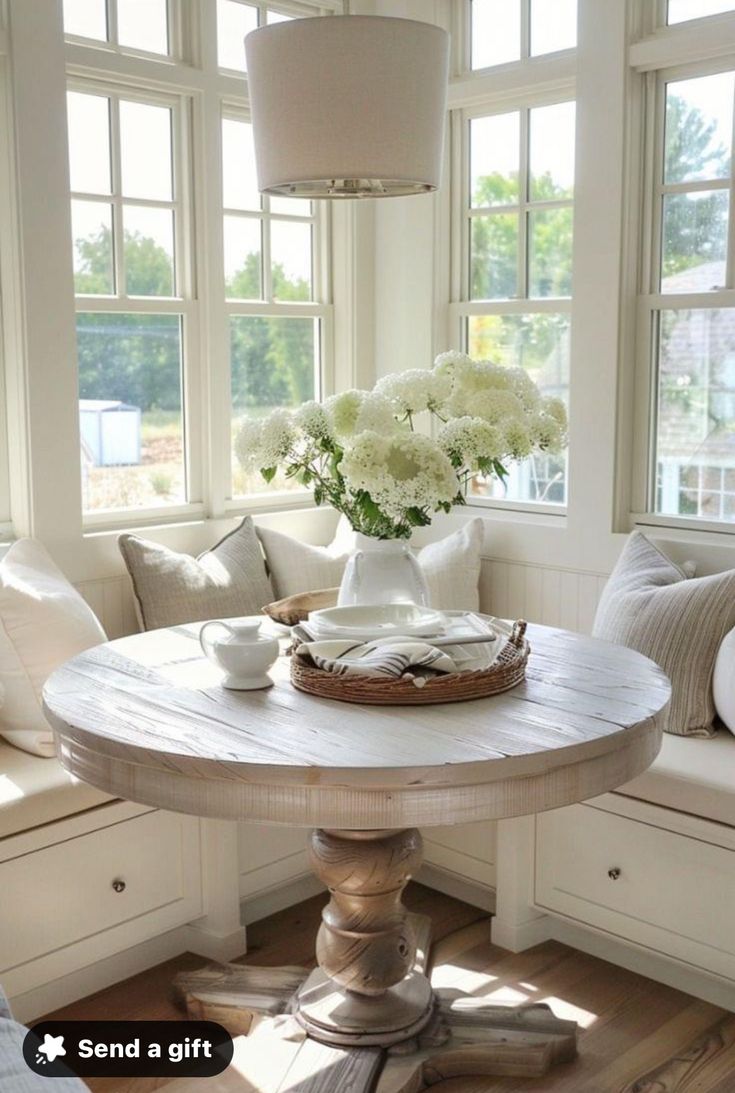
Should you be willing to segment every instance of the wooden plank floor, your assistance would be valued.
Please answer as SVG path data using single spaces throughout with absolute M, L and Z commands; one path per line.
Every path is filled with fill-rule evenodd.
M 579 1058 L 542 1079 L 458 1079 L 433 1086 L 437 1093 L 509 1093 L 522 1090 L 532 1093 L 735 1093 L 735 1015 L 640 976 L 552 941 L 517 955 L 490 945 L 489 919 L 477 909 L 415 884 L 406 892 L 406 902 L 411 910 L 430 915 L 434 923 L 434 979 L 437 986 L 455 987 L 502 1002 L 547 1001 L 559 1016 L 574 1018 L 582 1027 Z M 202 958 L 186 954 L 47 1016 L 57 1019 L 175 1019 L 180 1017 L 170 998 L 169 984 L 175 972 L 200 966 Z M 316 897 L 248 927 L 249 951 L 243 962 L 265 965 L 313 963 L 313 943 L 324 898 Z M 165 1080 L 101 1079 L 88 1081 L 93 1093 L 149 1093 L 168 1084 Z M 209 1081 L 201 1079 L 203 1092 Z

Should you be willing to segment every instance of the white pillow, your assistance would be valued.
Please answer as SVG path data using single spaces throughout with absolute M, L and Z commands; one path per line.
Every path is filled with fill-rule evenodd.
M 4 688 L 4 700 L 0 713 L 0 734 L 14 745 L 32 753 L 48 757 L 54 755 L 53 735 L 42 711 L 41 696 L 44 683 L 53 670 L 72 657 L 88 648 L 106 640 L 104 631 L 91 609 L 56 566 L 42 545 L 31 539 L 22 539 L 12 545 L 0 565 L 0 682 Z
M 328 547 L 321 547 L 303 543 L 282 533 L 263 527 L 256 528 L 263 547 L 277 599 L 306 592 L 336 587 L 340 584 L 346 563 L 352 548 L 352 535 L 346 522 L 340 521 L 334 540 Z M 419 550 L 417 556 L 427 581 L 432 606 L 442 609 L 479 610 L 479 580 L 484 532 L 483 519 L 475 518 L 450 535 Z
M 727 633 L 720 645 L 716 658 L 713 677 L 713 694 L 716 711 L 720 719 L 731 732 L 735 733 L 735 628 Z

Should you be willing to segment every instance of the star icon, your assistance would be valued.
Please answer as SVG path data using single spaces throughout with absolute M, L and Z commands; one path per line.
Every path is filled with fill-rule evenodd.
M 61 1035 L 55 1037 L 47 1033 L 44 1036 L 43 1044 L 38 1049 L 38 1053 L 37 1062 L 44 1064 L 47 1062 L 54 1062 L 57 1057 L 65 1055 L 66 1051 L 64 1047 L 64 1037 Z M 47 1058 L 41 1059 L 42 1055 Z

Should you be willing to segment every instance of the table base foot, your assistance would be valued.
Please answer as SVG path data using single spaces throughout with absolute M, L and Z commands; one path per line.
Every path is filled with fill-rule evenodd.
M 325 1043 L 351 1047 L 369 1046 L 388 1047 L 417 1036 L 431 1020 L 434 1009 L 434 999 L 429 981 L 421 972 L 415 971 L 398 984 L 378 997 L 360 995 L 342 988 L 317 968 L 303 984 L 296 997 L 295 1015 L 298 1022 L 311 1037 Z

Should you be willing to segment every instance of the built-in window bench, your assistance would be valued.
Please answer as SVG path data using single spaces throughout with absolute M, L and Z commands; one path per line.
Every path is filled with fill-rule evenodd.
M 6 897 L 0 900 L 0 980 L 18 1019 L 29 1020 L 57 1006 L 190 948 L 205 955 L 231 957 L 244 949 L 244 932 L 231 924 L 229 946 L 208 945 L 207 921 L 202 930 L 185 926 L 212 909 L 221 915 L 222 893 L 207 888 L 208 866 L 217 839 L 197 819 L 114 799 L 88 785 L 72 779 L 55 759 L 36 757 L 0 741 L 0 891 Z M 236 892 L 231 898 L 237 915 Z
M 616 791 L 575 806 L 500 825 L 498 841 L 498 916 L 493 925 L 493 940 L 517 952 L 550 936 L 735 1010 L 735 936 L 724 908 L 735 907 L 735 737 L 723 729 L 714 740 L 704 740 L 665 735 L 660 755 L 646 773 Z

